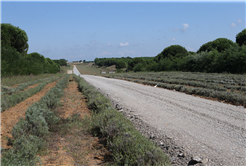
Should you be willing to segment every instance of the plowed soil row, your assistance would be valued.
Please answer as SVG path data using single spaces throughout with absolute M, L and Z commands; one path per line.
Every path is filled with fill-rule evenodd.
M 1 113 L 1 147 L 5 149 L 8 149 L 12 147 L 7 145 L 8 141 L 7 142 L 7 137 L 12 138 L 11 132 L 13 128 L 18 122 L 21 117 L 25 118 L 25 112 L 27 111 L 28 107 L 32 105 L 33 103 L 37 102 L 52 88 L 56 85 L 58 80 L 57 81 L 47 84 L 41 91 L 32 96 L 33 97 L 28 98 L 22 102 L 18 103 L 16 106 L 12 107 Z M 31 85 L 34 86 L 36 85 Z
M 62 119 L 56 126 L 51 126 L 51 130 L 50 135 L 46 140 L 47 144 L 43 154 L 41 155 L 42 163 L 47 166 L 64 165 L 90 165 L 103 165 L 105 159 L 104 158 L 108 152 L 99 141 L 97 137 L 93 137 L 93 136 L 87 132 L 88 127 L 88 122 L 90 118 L 90 111 L 87 106 L 86 100 L 82 94 L 78 90 L 78 84 L 73 80 L 71 75 L 68 87 L 64 91 L 64 96 L 60 99 L 61 105 L 55 111 L 56 115 Z

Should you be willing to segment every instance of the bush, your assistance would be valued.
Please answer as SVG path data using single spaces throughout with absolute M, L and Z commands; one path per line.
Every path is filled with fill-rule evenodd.
M 45 142 L 41 139 L 36 136 L 28 135 L 29 136 L 22 135 L 14 141 L 13 146 L 15 148 L 8 150 L 9 151 L 3 153 L 3 156 L 1 160 L 1 164 L 4 166 L 22 166 L 20 165 L 30 166 L 37 165 L 38 161 L 41 165 L 40 159 L 36 156 L 38 151 L 39 150 L 43 147 Z

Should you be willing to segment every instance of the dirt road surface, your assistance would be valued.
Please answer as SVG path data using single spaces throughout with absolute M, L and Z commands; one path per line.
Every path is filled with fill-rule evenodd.
M 220 165 L 237 166 L 246 165 L 246 123 L 245 125 L 246 110 L 244 107 L 240 107 L 196 97 L 178 92 L 134 83 L 126 81 L 89 75 L 81 75 L 87 82 L 95 87 L 111 100 L 120 104 L 125 109 L 130 110 L 141 120 L 157 130 L 162 135 L 168 136 L 170 138 L 176 143 L 194 156 L 198 156 L 199 158 L 209 160 L 203 165 Z

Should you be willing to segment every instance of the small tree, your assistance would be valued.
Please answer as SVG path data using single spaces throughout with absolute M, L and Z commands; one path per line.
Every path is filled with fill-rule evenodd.
M 236 43 L 240 44 L 239 45 L 239 46 L 246 45 L 246 29 L 243 30 L 236 35 Z

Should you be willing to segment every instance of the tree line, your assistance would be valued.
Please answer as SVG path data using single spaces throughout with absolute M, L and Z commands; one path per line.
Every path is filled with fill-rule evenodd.
M 46 58 L 42 55 L 36 52 L 31 53 L 27 54 L 29 46 L 27 42 L 28 42 L 28 37 L 25 31 L 21 29 L 10 24 L 2 23 L 1 26 L 1 77 L 4 77 L 16 75 L 28 75 L 32 74 L 36 75 L 46 73 L 56 73 L 60 71 L 60 66 L 66 66 L 67 64 L 65 59 L 55 60 L 51 60 L 50 58 Z
M 108 66 L 115 65 L 119 72 L 123 69 L 127 69 L 124 71 L 135 71 L 133 72 L 142 71 L 186 71 L 197 72 L 220 73 L 224 72 L 233 73 L 246 73 L 246 28 L 236 35 L 236 43 L 226 38 L 219 38 L 208 42 L 204 44 L 199 48 L 197 52 L 188 51 L 183 47 L 179 45 L 172 45 L 166 48 L 160 53 L 154 57 L 139 57 L 133 58 L 129 57 L 115 58 L 95 58 L 94 63 L 100 67 L 103 66 Z

